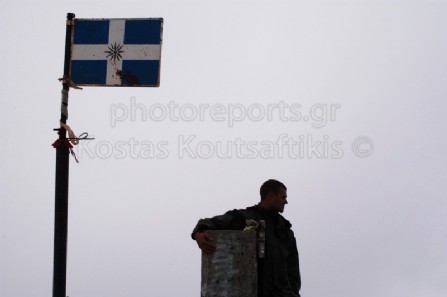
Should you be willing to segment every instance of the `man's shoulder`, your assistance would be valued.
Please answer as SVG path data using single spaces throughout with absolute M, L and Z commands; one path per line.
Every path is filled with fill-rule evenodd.
M 256 203 L 256 205 L 250 206 L 244 209 L 243 211 L 247 211 L 254 212 L 259 211 L 259 207 Z
M 235 209 L 227 211 L 224 215 L 226 216 L 243 218 L 248 219 L 256 219 L 258 216 L 259 211 L 257 205 L 253 205 L 255 206 L 251 206 L 244 209 Z
M 240 210 L 243 212 L 251 216 L 255 216 L 256 217 L 260 215 L 263 211 L 262 210 L 257 203 L 256 205 L 248 207 L 244 210 Z M 284 216 L 279 213 L 275 213 L 276 221 L 277 222 L 279 226 L 284 227 L 289 229 L 293 226 L 292 225 L 289 220 L 287 220 Z
M 234 217 L 249 219 L 253 219 L 256 220 L 261 219 L 263 211 L 261 209 L 257 203 L 256 205 L 250 206 L 244 209 L 235 209 L 227 211 L 225 214 Z M 291 229 L 292 225 L 289 220 L 287 220 L 284 216 L 279 213 L 276 213 L 276 220 L 278 228 Z
M 253 212 L 257 211 L 258 205 L 253 205 L 255 206 L 251 206 L 244 208 L 228 210 L 226 213 L 226 214 L 239 213 Z

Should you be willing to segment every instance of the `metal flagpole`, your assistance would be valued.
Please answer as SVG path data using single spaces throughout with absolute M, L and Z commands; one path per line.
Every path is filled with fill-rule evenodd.
M 66 130 L 63 126 L 66 122 L 68 115 L 67 111 L 69 87 L 68 80 L 70 73 L 71 46 L 72 30 L 74 23 L 75 14 L 68 12 L 67 17 L 65 51 L 64 76 L 61 100 L 61 116 L 60 120 L 61 124 L 60 128 L 56 129 L 59 135 L 56 146 L 55 200 L 55 215 L 54 238 L 54 255 L 53 278 L 53 297 L 66 297 L 66 280 L 67 246 L 68 205 L 69 166 L 69 143 L 66 137 Z

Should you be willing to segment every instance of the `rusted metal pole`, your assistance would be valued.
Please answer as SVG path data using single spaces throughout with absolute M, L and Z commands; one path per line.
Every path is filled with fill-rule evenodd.
M 53 289 L 53 297 L 66 297 L 66 280 L 67 246 L 68 208 L 69 168 L 69 149 L 67 145 L 66 130 L 61 126 L 58 130 L 59 137 L 58 139 L 59 143 L 56 147 L 55 197 L 55 215 L 54 238 Z M 73 13 L 68 13 L 67 16 L 64 69 L 64 78 L 69 78 L 70 70 L 71 47 L 72 29 L 75 16 Z M 69 86 L 66 79 L 63 81 L 61 109 L 61 115 L 60 122 L 65 124 L 68 116 L 67 111 Z

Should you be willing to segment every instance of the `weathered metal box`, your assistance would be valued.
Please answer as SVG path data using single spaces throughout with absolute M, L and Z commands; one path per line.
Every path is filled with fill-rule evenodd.
M 257 242 L 256 231 L 252 230 L 241 231 L 227 230 L 220 230 L 218 231 L 207 231 L 211 236 L 216 246 L 216 251 L 209 255 L 202 253 L 202 264 L 201 297 L 257 297 Z

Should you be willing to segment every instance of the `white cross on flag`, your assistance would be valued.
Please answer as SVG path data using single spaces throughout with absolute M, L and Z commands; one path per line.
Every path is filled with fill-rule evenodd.
M 160 65 L 163 22 L 163 18 L 153 18 L 151 19 L 76 19 L 73 27 L 70 72 L 70 78 L 76 85 L 93 86 L 126 86 L 159 87 Z

